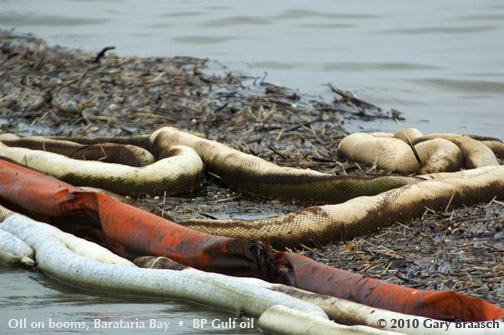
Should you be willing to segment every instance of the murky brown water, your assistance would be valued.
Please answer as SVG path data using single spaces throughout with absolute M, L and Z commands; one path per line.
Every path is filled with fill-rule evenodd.
M 326 83 L 352 92 L 387 109 L 393 107 L 403 112 L 407 119 L 402 125 L 420 128 L 424 133 L 447 132 L 479 134 L 503 138 L 504 117 L 504 4 L 498 0 L 472 1 L 410 1 L 386 0 L 379 3 L 371 0 L 355 1 L 283 1 L 279 2 L 263 1 L 243 2 L 219 0 L 210 2 L 186 1 L 152 1 L 148 3 L 131 0 L 86 1 L 82 0 L 2 0 L 0 4 L 0 28 L 40 34 L 51 43 L 97 51 L 108 45 L 115 45 L 119 55 L 189 55 L 215 59 L 228 66 L 228 70 L 261 77 L 266 70 L 268 81 L 330 99 L 331 95 Z M 39 273 L 0 266 L 0 333 L 12 334 L 37 333 L 34 329 L 9 329 L 9 320 L 43 321 L 47 328 L 49 319 L 62 322 L 83 322 L 92 327 L 94 319 L 136 321 L 148 322 L 150 318 L 171 323 L 168 334 L 200 333 L 225 333 L 220 330 L 197 330 L 192 327 L 193 318 L 226 319 L 237 315 L 182 302 L 165 302 L 118 296 L 106 296 L 64 285 Z M 395 131 L 398 126 L 389 120 L 363 124 L 347 120 L 347 130 L 369 129 Z M 125 329 L 92 329 L 94 333 L 123 333 Z M 45 333 L 71 333 L 69 329 L 46 329 Z M 227 332 L 240 333 L 239 328 Z

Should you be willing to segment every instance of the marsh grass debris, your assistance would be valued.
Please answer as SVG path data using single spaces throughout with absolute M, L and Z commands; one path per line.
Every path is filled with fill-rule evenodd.
M 398 118 L 400 113 L 395 110 L 385 112 L 377 106 L 357 98 L 349 93 L 331 86 L 338 96 L 331 102 L 266 82 L 264 78 L 233 74 L 213 61 L 191 57 L 119 57 L 108 47 L 94 53 L 49 46 L 36 37 L 0 31 L 0 124 L 2 132 L 12 132 L 19 135 L 124 136 L 148 134 L 163 126 L 174 125 L 185 130 L 200 132 L 209 138 L 283 166 L 307 168 L 334 174 L 374 175 L 385 173 L 370 167 L 339 161 L 336 148 L 340 140 L 347 135 L 344 129 L 346 119 Z M 404 285 L 423 289 L 452 290 L 485 299 L 504 307 L 504 205 L 496 200 L 490 203 L 459 209 L 448 208 L 443 214 L 427 211 L 422 218 L 396 224 L 376 234 L 323 246 L 314 241 L 295 251 L 308 255 L 324 263 Z M 221 179 L 209 174 L 203 184 L 194 191 L 175 197 L 136 199 L 142 203 L 178 220 L 196 216 L 256 218 L 283 214 L 305 207 L 304 203 L 286 203 L 258 198 L 228 189 Z

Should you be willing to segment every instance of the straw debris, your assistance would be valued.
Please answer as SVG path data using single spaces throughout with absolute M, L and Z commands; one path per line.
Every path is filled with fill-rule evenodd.
M 338 160 L 336 149 L 339 142 L 347 134 L 344 129 L 345 120 L 358 118 L 365 120 L 401 118 L 397 110 L 385 112 L 379 107 L 332 86 L 335 97 L 331 102 L 267 82 L 262 78 L 233 74 L 217 62 L 191 57 L 120 57 L 112 52 L 112 47 L 106 47 L 96 53 L 48 46 L 36 37 L 0 31 L 0 131 L 19 135 L 126 136 L 149 134 L 163 126 L 174 125 L 182 129 L 201 133 L 210 138 L 284 166 L 313 169 L 335 174 L 375 175 L 389 172 Z M 437 213 L 427 209 L 422 217 L 408 222 L 399 222 L 377 234 L 321 247 L 316 240 L 297 251 L 325 263 L 404 285 L 423 289 L 452 290 L 485 299 L 504 307 L 504 203 L 497 201 L 456 210 L 448 202 L 445 213 Z M 222 180 L 209 174 L 201 186 L 192 192 L 173 197 L 136 199 L 143 205 L 153 207 L 164 216 L 170 215 L 177 220 L 195 216 L 256 218 L 284 214 L 307 206 L 300 203 L 282 203 L 272 200 L 256 199 L 228 189 Z

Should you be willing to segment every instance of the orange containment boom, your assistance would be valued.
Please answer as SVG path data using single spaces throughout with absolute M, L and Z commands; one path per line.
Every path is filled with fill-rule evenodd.
M 289 285 L 309 291 L 341 298 L 370 306 L 407 314 L 421 316 L 434 319 L 450 321 L 486 321 L 496 319 L 504 316 L 504 310 L 484 300 L 449 291 L 432 291 L 420 290 L 390 283 L 381 280 L 365 277 L 359 274 L 324 265 L 304 256 L 281 252 L 276 254 L 277 260 L 285 270 L 283 280 L 287 280 Z
M 84 192 L 78 188 L 53 178 L 0 159 L 0 202 L 12 208 L 26 213 L 36 218 L 42 218 L 56 224 L 69 221 L 101 228 L 106 237 L 118 242 L 129 254 L 162 256 L 170 258 L 182 264 L 206 271 L 210 271 L 239 276 L 251 276 L 268 279 L 270 271 L 269 258 L 262 243 L 240 239 L 215 236 L 196 231 L 101 194 L 93 192 Z M 70 231 L 72 227 L 59 226 Z
M 504 310 L 484 300 L 448 291 L 431 291 L 419 290 L 385 282 L 321 264 L 307 257 L 281 252 L 273 260 L 268 245 L 246 240 L 216 236 L 199 232 L 98 193 L 86 192 L 56 179 L 0 159 L 0 203 L 14 210 L 24 212 L 36 218 L 52 222 L 66 230 L 76 230 L 73 226 L 88 227 L 87 231 L 100 230 L 103 234 L 100 239 L 114 245 L 115 250 L 124 248 L 124 254 L 163 256 L 185 265 L 204 270 L 239 276 L 251 276 L 269 280 L 274 276 L 275 281 L 309 291 L 349 300 L 373 307 L 440 320 L 453 321 L 486 321 L 504 317 Z M 72 226 L 60 226 L 66 222 L 72 222 Z

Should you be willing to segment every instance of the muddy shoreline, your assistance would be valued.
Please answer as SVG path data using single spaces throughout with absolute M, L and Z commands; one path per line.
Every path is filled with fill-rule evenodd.
M 163 126 L 173 126 L 205 134 L 208 138 L 228 144 L 232 147 L 282 165 L 313 169 L 334 174 L 379 174 L 384 172 L 369 170 L 338 160 L 336 153 L 337 144 L 345 135 L 345 121 L 349 119 L 369 120 L 402 116 L 395 110 L 385 111 L 369 102 L 357 99 L 347 92 L 334 88 L 334 101 L 328 101 L 269 83 L 263 78 L 236 76 L 214 61 L 189 57 L 160 58 L 120 57 L 111 50 L 91 52 L 49 46 L 35 37 L 0 31 L 0 124 L 2 132 L 12 132 L 20 135 L 125 136 L 148 134 Z M 304 249 L 292 251 L 311 256 L 321 262 L 415 288 L 424 289 L 450 290 L 486 299 L 504 307 L 504 203 L 494 202 L 458 209 L 449 208 L 443 213 L 426 212 L 422 218 L 398 223 L 375 234 L 347 241 L 321 246 L 315 241 Z M 218 179 L 209 175 L 201 186 L 192 192 L 164 199 L 150 198 L 138 200 L 171 216 L 176 220 L 192 217 L 225 217 L 256 218 L 283 214 L 308 206 L 302 203 L 286 203 L 258 198 L 230 190 Z

